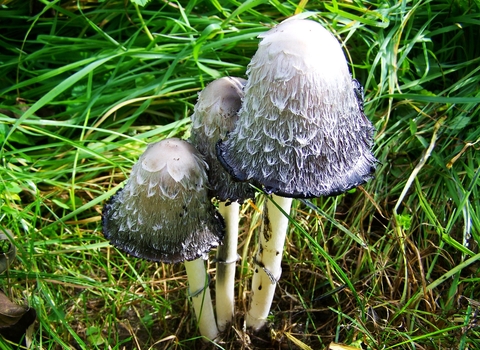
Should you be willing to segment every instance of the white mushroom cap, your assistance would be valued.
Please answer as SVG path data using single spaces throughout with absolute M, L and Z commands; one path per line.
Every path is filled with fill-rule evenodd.
M 215 146 L 218 141 L 226 136 L 228 132 L 232 131 L 238 118 L 238 112 L 241 106 L 243 95 L 243 88 L 246 82 L 245 79 L 233 77 L 223 77 L 212 82 L 200 93 L 192 117 L 192 129 L 190 139 L 192 143 L 204 157 L 208 165 L 208 176 L 210 184 L 210 195 L 222 201 L 237 201 L 241 203 L 248 198 L 253 198 L 254 194 L 253 188 L 247 183 L 235 182 L 222 166 L 217 159 Z
M 133 167 L 130 178 L 125 187 L 114 195 L 104 207 L 102 223 L 104 236 L 114 245 L 134 256 L 151 260 L 172 263 L 204 257 L 211 248 L 220 244 L 224 234 L 224 222 L 208 198 L 207 185 L 206 165 L 198 151 L 186 141 L 173 138 L 149 145 L 138 161 Z
M 288 197 L 313 197 L 339 194 L 363 183 L 371 178 L 377 161 L 371 152 L 374 128 L 363 112 L 363 101 L 356 82 L 352 79 L 340 45 L 333 35 L 316 22 L 310 20 L 292 19 L 283 22 L 271 30 L 261 35 L 262 41 L 247 70 L 248 82 L 245 88 L 245 95 L 236 127 L 225 140 L 217 145 L 218 158 L 233 177 L 240 181 L 249 181 L 264 187 L 264 191 Z

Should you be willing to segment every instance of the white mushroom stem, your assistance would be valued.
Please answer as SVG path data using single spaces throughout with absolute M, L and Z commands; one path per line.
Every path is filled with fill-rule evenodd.
M 267 212 L 265 216 L 263 227 L 259 239 L 259 245 L 257 249 L 254 268 L 250 306 L 247 314 L 246 321 L 247 327 L 257 330 L 264 326 L 269 313 L 274 295 L 277 282 L 281 275 L 281 263 L 287 230 L 289 221 L 287 216 L 279 210 L 272 200 L 288 215 L 291 209 L 292 199 L 278 196 L 274 194 L 268 200 L 266 204 Z
M 219 211 L 225 220 L 226 232 L 223 244 L 218 247 L 217 254 L 216 301 L 217 323 L 220 331 L 224 331 L 228 324 L 232 322 L 234 314 L 234 297 L 235 277 L 237 256 L 238 236 L 239 210 L 240 206 L 238 202 L 232 202 L 228 205 L 224 202 L 219 202 Z
M 190 294 L 197 321 L 200 334 L 210 340 L 214 340 L 218 335 L 218 330 L 215 319 L 212 303 L 210 291 L 208 284 L 209 279 L 205 267 L 204 260 L 200 258 L 192 261 L 185 261 L 185 265 L 189 286 Z

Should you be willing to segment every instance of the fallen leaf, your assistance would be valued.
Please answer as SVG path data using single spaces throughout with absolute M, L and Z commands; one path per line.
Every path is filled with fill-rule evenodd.
M 0 290 L 0 334 L 5 338 L 13 342 L 19 343 L 24 337 L 27 329 L 36 319 L 36 311 L 32 308 L 26 306 L 18 305 L 9 300 L 5 294 Z

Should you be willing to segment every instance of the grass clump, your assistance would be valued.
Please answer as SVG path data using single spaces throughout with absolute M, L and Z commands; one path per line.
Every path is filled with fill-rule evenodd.
M 361 188 L 338 197 L 295 202 L 284 258 L 283 274 L 275 297 L 270 328 L 260 335 L 243 333 L 242 322 L 247 303 L 252 250 L 260 215 L 250 204 L 242 209 L 240 249 L 243 259 L 239 268 L 236 321 L 219 346 L 227 349 L 286 348 L 323 349 L 332 341 L 368 349 L 480 349 L 476 319 L 479 307 L 480 174 L 480 89 L 478 31 L 480 8 L 476 1 L 346 2 L 211 1 L 181 2 L 151 2 L 144 7 L 123 1 L 89 2 L 33 1 L 30 7 L 14 0 L 0 4 L 0 143 L 0 205 L 1 233 L 11 232 L 18 257 L 0 281 L 12 300 L 32 306 L 38 314 L 31 345 L 36 348 L 190 349 L 203 347 L 186 297 L 186 279 L 182 265 L 162 265 L 134 259 L 111 247 L 101 234 L 101 210 L 103 202 L 119 188 L 146 144 L 168 137 L 188 137 L 189 118 L 198 93 L 209 81 L 222 76 L 242 76 L 257 47 L 258 35 L 288 16 L 308 10 L 343 42 L 354 76 L 365 86 L 365 112 L 377 127 L 375 153 L 381 162 L 374 180 Z M 3 339 L 0 347 L 7 349 L 14 345 Z

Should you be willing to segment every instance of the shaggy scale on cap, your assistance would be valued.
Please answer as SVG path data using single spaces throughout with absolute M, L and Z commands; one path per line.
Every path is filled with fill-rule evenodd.
M 208 176 L 210 184 L 210 195 L 223 202 L 228 201 L 237 201 L 241 203 L 248 198 L 253 198 L 255 193 L 252 187 L 247 183 L 235 182 L 219 162 L 217 158 L 215 146 L 218 140 L 225 138 L 228 132 L 232 131 L 238 118 L 238 112 L 241 106 L 243 95 L 243 90 L 246 80 L 234 77 L 224 77 L 211 82 L 200 94 L 191 117 L 192 123 L 192 129 L 190 139 L 192 143 L 204 157 L 208 165 Z
M 363 112 L 363 100 L 357 83 L 352 79 L 341 47 L 336 39 L 318 23 L 310 20 L 293 19 L 284 21 L 273 29 L 259 36 L 262 40 L 247 70 L 248 82 L 245 88 L 245 95 L 236 128 L 222 141 L 217 144 L 217 155 L 222 164 L 234 178 L 240 181 L 248 181 L 263 187 L 266 192 L 288 197 L 307 198 L 339 194 L 364 183 L 371 178 L 377 162 L 371 151 L 374 128 Z
M 207 184 L 206 165 L 198 151 L 186 141 L 172 138 L 149 145 L 132 169 L 131 175 L 125 187 L 114 195 L 104 207 L 102 222 L 104 235 L 112 244 L 136 257 L 169 263 L 174 263 L 204 257 L 211 248 L 220 244 L 224 234 L 224 226 L 222 218 L 217 212 L 208 197 L 206 188 Z

